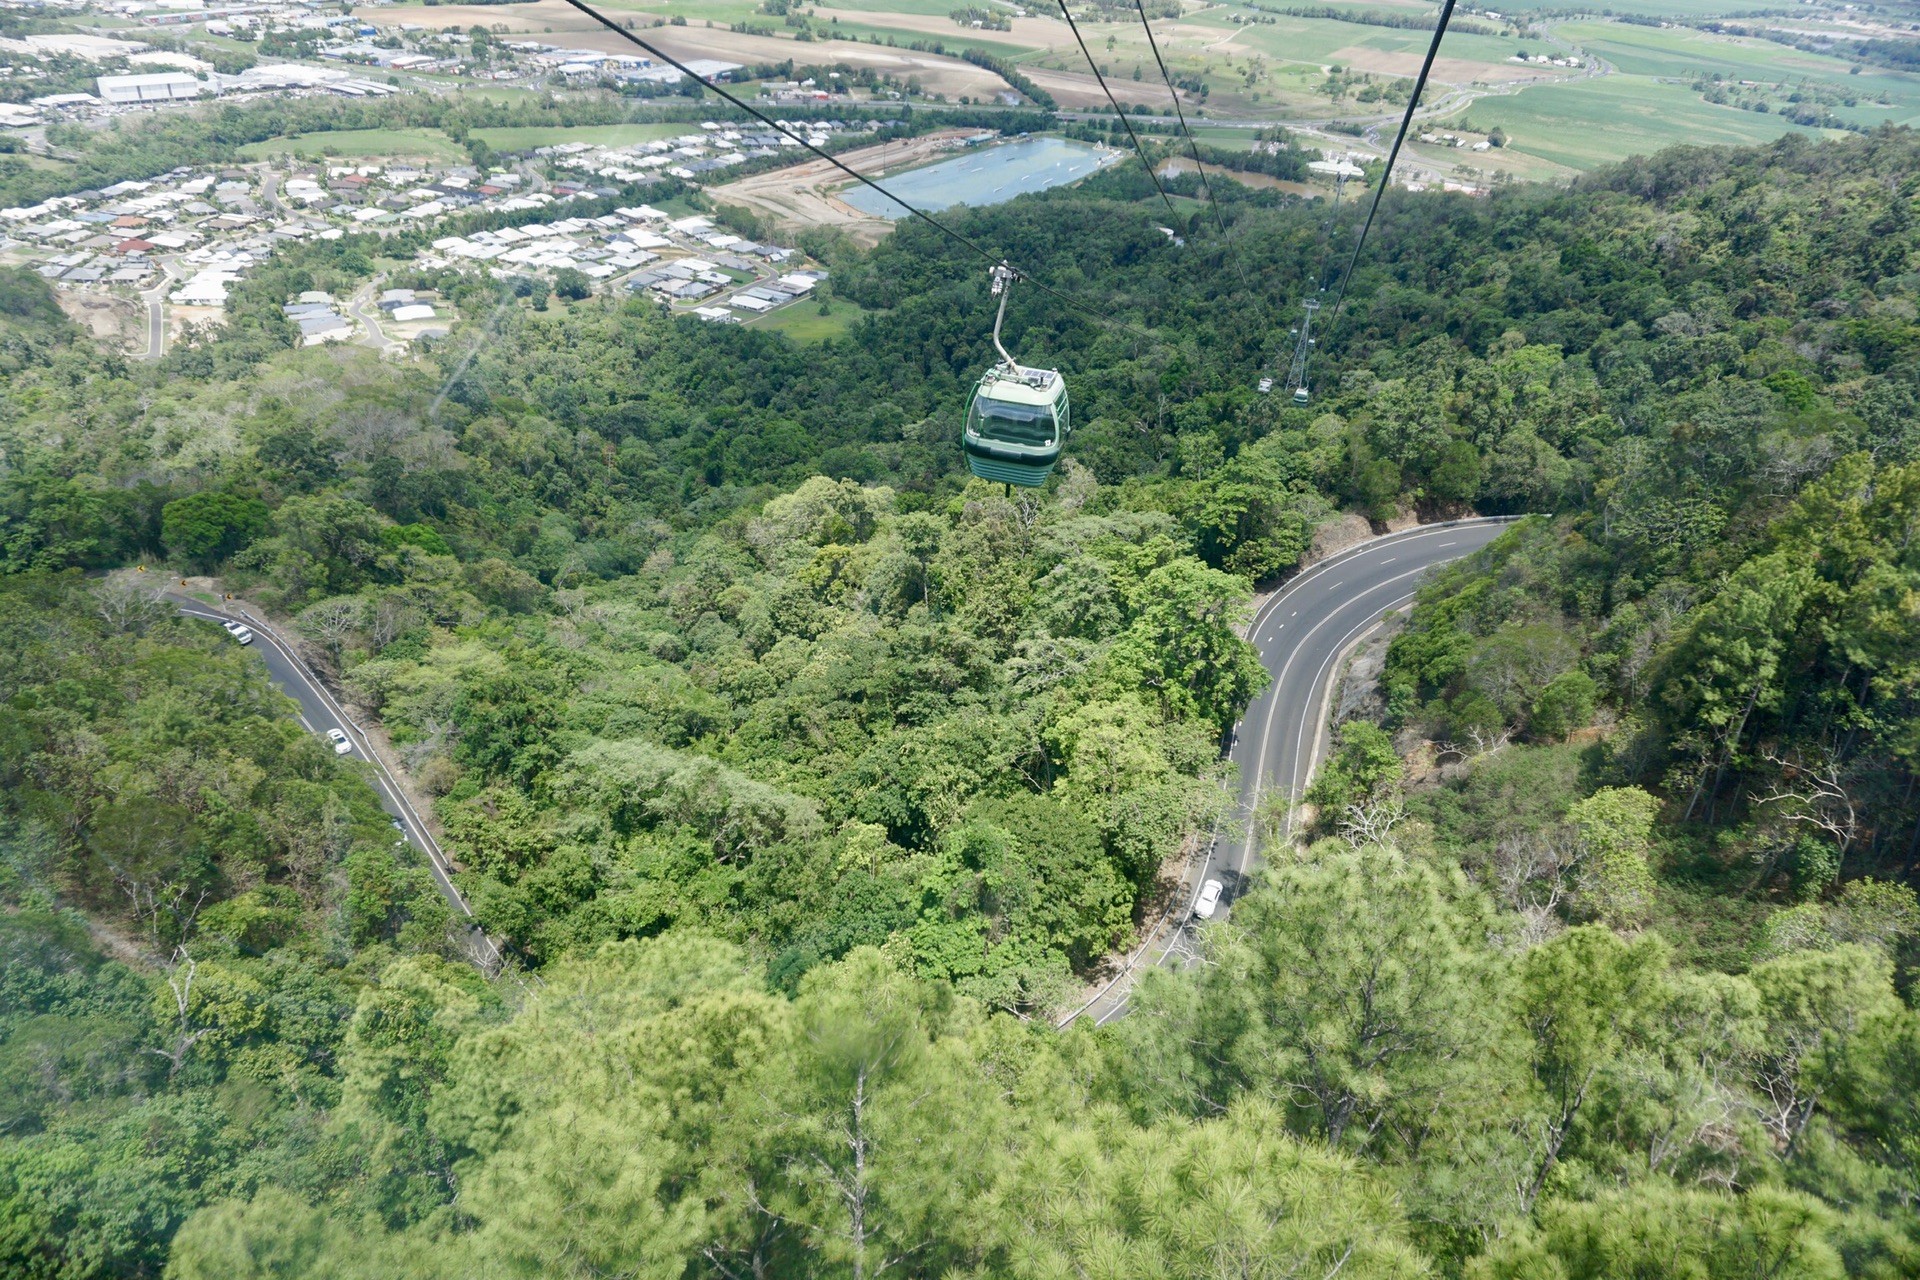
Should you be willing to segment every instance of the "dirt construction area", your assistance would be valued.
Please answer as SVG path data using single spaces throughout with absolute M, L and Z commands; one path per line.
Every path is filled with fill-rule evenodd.
M 145 347 L 146 309 L 131 300 L 102 292 L 65 289 L 56 292 L 56 298 L 63 312 L 71 319 L 88 330 L 93 338 L 113 348 L 132 350 Z
M 864 213 L 838 199 L 835 192 L 850 184 L 844 173 L 825 161 L 815 160 L 802 165 L 750 177 L 708 190 L 707 194 L 718 204 L 745 207 L 792 231 L 821 225 L 840 229 L 865 248 L 877 244 L 893 227 L 891 220 Z M 947 130 L 923 136 L 875 145 L 841 154 L 838 159 L 856 172 L 875 179 L 934 160 L 956 149 L 959 141 L 977 130 Z

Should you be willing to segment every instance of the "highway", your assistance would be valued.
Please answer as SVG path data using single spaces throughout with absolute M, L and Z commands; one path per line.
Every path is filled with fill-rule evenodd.
M 1124 1014 L 1133 975 L 1184 953 L 1191 902 L 1207 879 L 1220 879 L 1225 887 L 1216 921 L 1229 914 L 1231 902 L 1251 885 L 1259 851 L 1257 816 L 1269 791 L 1283 792 L 1289 802 L 1282 839 L 1292 837 L 1292 809 L 1300 799 L 1327 744 L 1328 702 L 1342 656 L 1377 625 L 1385 611 L 1408 604 L 1428 570 L 1486 547 L 1512 522 L 1508 517 L 1430 525 L 1367 540 L 1304 571 L 1258 608 L 1249 635 L 1273 681 L 1236 726 L 1228 756 L 1238 768 L 1237 800 L 1223 834 L 1213 841 L 1203 862 L 1189 870 L 1170 918 L 1162 929 L 1151 929 L 1135 959 L 1115 982 L 1066 1020 L 1089 1015 L 1100 1025 Z
M 243 622 L 256 636 L 249 650 L 261 658 L 273 683 L 296 702 L 301 726 L 322 739 L 329 729 L 342 729 L 352 745 L 352 758 L 365 762 L 383 808 L 401 824 L 406 840 L 425 855 L 436 886 L 455 913 L 467 922 L 466 945 L 473 962 L 490 972 L 498 972 L 503 958 L 496 943 L 481 930 L 467 901 L 450 879 L 450 865 L 425 824 L 380 758 L 369 749 L 364 732 L 354 723 L 289 643 L 247 612 L 229 614 L 171 592 L 167 597 L 185 616 L 206 619 L 210 627 L 230 620 Z

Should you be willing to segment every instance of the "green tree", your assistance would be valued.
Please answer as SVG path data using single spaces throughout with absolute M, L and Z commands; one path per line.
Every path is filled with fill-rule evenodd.
M 1890 1009 L 1864 1022 L 1854 1040 L 1823 1056 L 1819 1074 L 1832 1085 L 1825 1102 L 1840 1127 L 1871 1151 L 1877 1160 L 1896 1175 L 1896 1199 L 1909 1210 L 1920 1204 L 1920 1095 L 1913 1086 L 1920 1077 L 1920 1014 L 1910 1009 Z
M 1741 1280 L 1760 1275 L 1788 1280 L 1836 1280 L 1848 1272 L 1826 1235 L 1836 1225 L 1834 1213 L 1809 1196 L 1765 1186 L 1737 1195 L 1653 1184 L 1606 1194 L 1592 1202 L 1548 1201 L 1538 1213 L 1538 1225 L 1499 1245 L 1467 1270 L 1472 1280 L 1525 1280 L 1549 1276 L 1575 1280 L 1611 1280 L 1615 1277 L 1687 1277 L 1691 1280 Z
M 1338 744 L 1306 793 L 1306 800 L 1320 808 L 1326 821 L 1336 821 L 1349 805 L 1362 805 L 1393 790 L 1404 776 L 1404 766 L 1387 732 L 1371 721 L 1353 720 L 1343 723 L 1337 732 Z
M 1750 972 L 1766 1027 L 1761 1048 L 1748 1068 L 1754 1109 L 1782 1160 L 1791 1158 L 1821 1102 L 1837 1080 L 1826 1064 L 1845 1062 L 1855 1043 L 1877 1020 L 1891 1016 L 1900 1007 L 1892 988 L 1890 962 L 1885 954 L 1849 944 L 1826 951 L 1796 952 L 1757 966 Z
M 1467 1087 L 1478 1087 L 1499 1038 L 1492 1017 L 1501 980 L 1484 950 L 1485 920 L 1476 918 L 1474 898 L 1421 862 L 1409 862 L 1391 850 L 1371 849 L 1316 865 L 1276 869 L 1262 889 L 1235 905 L 1245 949 L 1225 952 L 1206 987 L 1224 1002 L 1229 984 L 1243 992 L 1250 1007 L 1229 1019 L 1248 1030 L 1224 1049 L 1242 1086 L 1288 1110 L 1297 1128 L 1334 1145 L 1364 1146 L 1423 1123 L 1421 1118 L 1455 1105 Z
M 1592 678 L 1582 671 L 1572 670 L 1558 675 L 1545 686 L 1534 700 L 1529 719 L 1529 728 L 1537 736 L 1551 740 L 1565 740 L 1574 730 L 1584 727 L 1593 717 L 1598 690 Z
M 1593 1096 L 1600 1074 L 1644 1039 L 1653 1016 L 1670 998 L 1666 974 L 1669 953 L 1665 944 L 1651 935 L 1629 942 L 1598 926 L 1576 928 L 1527 952 L 1520 960 L 1515 1001 L 1516 1016 L 1532 1042 L 1531 1065 L 1538 1098 L 1522 1122 L 1532 1151 L 1532 1173 L 1518 1188 L 1521 1207 L 1529 1211 L 1537 1202 Z
M 1567 819 L 1576 831 L 1581 850 L 1581 897 L 1591 910 L 1612 927 L 1625 927 L 1643 918 L 1651 905 L 1657 888 L 1648 862 L 1652 829 L 1660 807 L 1658 799 L 1637 787 L 1615 788 L 1604 788 L 1569 807 Z
M 745 1106 L 730 1137 L 728 1169 L 721 1175 L 745 1211 L 736 1221 L 735 1254 L 752 1260 L 751 1272 L 795 1273 L 826 1269 L 862 1280 L 908 1263 L 916 1272 L 939 1274 L 975 1254 L 968 1212 L 1000 1174 L 1006 1120 L 1003 1102 L 982 1077 L 930 1032 L 940 1015 L 926 993 L 873 949 L 859 949 L 840 963 L 811 971 L 793 1008 L 796 1032 L 789 1055 L 771 1061 L 757 1085 L 761 1102 Z
M 1246 1102 L 1207 1124 L 1170 1120 L 1153 1129 L 1137 1129 L 1114 1117 L 1096 1114 L 1085 1125 L 1050 1127 L 1034 1135 L 976 1214 L 983 1235 L 1007 1260 L 1003 1274 L 1023 1280 L 1097 1274 L 1115 1280 L 1149 1280 L 1170 1276 L 1337 1274 L 1379 1280 L 1428 1275 L 1427 1263 L 1412 1246 L 1394 1196 L 1382 1182 L 1337 1155 L 1300 1144 L 1281 1133 L 1282 1114 L 1262 1103 Z
M 765 994 L 731 946 L 695 936 L 611 944 L 551 967 L 544 984 L 510 1022 L 461 1037 L 452 1047 L 447 1078 L 427 1104 L 433 1134 L 467 1156 L 460 1166 L 462 1211 L 473 1218 L 473 1270 L 527 1275 L 677 1277 L 707 1248 L 723 1249 L 730 1223 L 751 1218 L 755 1187 L 737 1180 L 737 1154 L 767 1136 L 758 1102 L 770 1064 L 791 1054 L 792 1022 L 785 1002 Z M 420 1057 L 421 1050 L 401 1039 L 380 1060 L 401 1063 Z M 740 1226 L 750 1237 L 758 1223 Z
M 186 1221 L 172 1241 L 166 1275 L 172 1280 L 298 1280 L 342 1274 L 324 1262 L 330 1253 L 343 1255 L 348 1251 L 349 1233 L 322 1212 L 280 1188 L 264 1187 L 249 1201 L 224 1201 L 202 1210 Z
M 1178 559 L 1153 570 L 1145 579 L 1138 615 L 1114 647 L 1109 661 L 1117 677 L 1156 701 L 1165 715 L 1203 720 L 1223 735 L 1269 680 L 1254 647 L 1239 635 L 1249 618 L 1251 594 L 1245 582 L 1187 559 Z
M 1247 1094 L 1281 1110 L 1293 1130 L 1329 1144 L 1404 1158 L 1422 1132 L 1472 1110 L 1474 1093 L 1489 1097 L 1511 1092 L 1500 1063 L 1516 1061 L 1503 1048 L 1499 994 L 1506 980 L 1487 949 L 1484 907 L 1459 879 L 1379 847 L 1273 869 L 1262 885 L 1235 904 L 1232 928 L 1213 934 L 1206 969 L 1196 978 L 1155 975 L 1135 992 L 1139 1016 L 1114 1028 L 1115 1070 L 1143 1109 L 1205 1114 L 1232 1098 Z
M 1686 812 L 1689 817 L 1709 787 L 1717 789 L 1719 778 L 1742 741 L 1754 711 L 1776 707 L 1784 691 L 1779 678 L 1783 657 L 1793 640 L 1814 579 L 1812 570 L 1801 557 L 1782 552 L 1745 562 L 1721 591 L 1697 612 L 1673 659 L 1664 697 L 1686 723 L 1696 724 L 1720 746 L 1711 774 L 1704 768 Z
M 256 497 L 230 492 L 207 490 L 167 503 L 162 510 L 162 536 L 169 551 L 197 567 L 210 569 L 249 545 L 268 532 L 270 517 L 268 506 Z

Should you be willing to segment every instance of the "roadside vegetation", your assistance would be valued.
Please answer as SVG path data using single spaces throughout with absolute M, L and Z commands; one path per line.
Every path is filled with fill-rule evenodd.
M 1328 244 L 1317 211 L 1222 180 L 1223 250 L 1196 214 L 1176 247 L 1137 165 L 963 218 L 965 233 L 1156 336 L 1150 343 L 1018 290 L 1009 345 L 1072 379 L 1077 428 L 1056 481 L 1018 496 L 966 480 L 956 442 L 967 389 L 992 356 L 985 275 L 932 232 L 907 224 L 871 253 L 822 242 L 849 331 L 816 340 L 674 318 L 644 301 L 584 299 L 545 312 L 504 294 L 421 365 L 290 345 L 278 300 L 368 270 L 338 246 L 291 253 L 237 291 L 230 331 L 145 368 L 102 356 L 67 325 L 38 276 L 0 272 L 0 526 L 0 895 L 4 895 L 0 1270 L 29 1276 L 1110 1275 L 1596 1276 L 1898 1276 L 1920 1268 L 1920 1015 L 1913 1010 L 1916 624 L 1920 374 L 1911 192 L 1920 143 L 1893 131 L 1831 143 L 1674 151 L 1555 190 L 1390 197 L 1306 408 L 1253 390 Z M 1390 651 L 1375 708 L 1341 726 L 1302 847 L 1267 846 L 1262 881 L 1106 1030 L 1052 1024 L 1161 906 L 1162 872 L 1225 821 L 1219 745 L 1266 676 L 1239 633 L 1255 590 L 1285 580 L 1329 523 L 1471 513 L 1536 514 L 1423 593 Z M 138 565 L 214 574 L 303 637 L 315 666 L 386 733 L 435 810 L 476 910 L 512 962 L 493 980 L 457 961 L 430 885 L 390 842 L 366 784 L 302 732 L 231 642 L 123 585 Z

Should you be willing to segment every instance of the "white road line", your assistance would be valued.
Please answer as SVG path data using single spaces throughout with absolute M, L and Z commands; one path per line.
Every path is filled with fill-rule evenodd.
M 1262 623 L 1268 611 L 1275 609 L 1298 588 L 1354 558 L 1370 551 L 1396 547 L 1467 527 L 1505 526 L 1513 522 L 1513 518 L 1489 517 L 1409 530 L 1399 534 L 1388 534 L 1366 540 L 1305 569 L 1281 587 L 1256 614 L 1250 633 Z
M 300 724 L 310 733 L 318 734 L 318 730 L 308 721 L 304 714 L 297 714 L 297 718 Z
M 1390 557 L 1380 562 L 1381 566 L 1383 567 L 1388 564 L 1394 563 L 1397 557 Z
M 1364 543 L 1360 546 L 1338 554 L 1302 572 L 1276 592 L 1257 613 L 1248 631 L 1249 635 L 1257 634 L 1268 617 L 1299 588 L 1318 578 L 1321 573 L 1335 567 L 1339 564 L 1363 554 L 1368 544 Z M 1385 535 L 1379 539 L 1369 540 L 1375 545 L 1391 541 L 1394 546 L 1433 536 L 1452 528 L 1458 528 L 1469 524 L 1475 527 L 1490 525 L 1501 526 L 1512 523 L 1511 519 L 1492 518 L 1463 522 L 1443 527 L 1412 531 L 1399 535 Z M 1259 789 L 1263 782 L 1265 749 L 1271 738 L 1274 714 L 1276 710 L 1280 683 L 1276 682 L 1264 696 L 1268 703 L 1260 749 L 1261 759 L 1256 771 L 1253 804 L 1257 804 Z M 1219 847 L 1217 837 L 1209 849 L 1206 861 L 1202 869 L 1199 883 L 1203 882 L 1212 871 L 1217 860 L 1225 862 L 1224 851 Z M 1130 993 L 1121 997 L 1113 1007 L 1095 1019 L 1095 1025 L 1104 1025 L 1125 1011 L 1130 1005 Z M 1405 603 L 1411 595 L 1392 602 L 1371 616 L 1362 626 L 1378 625 L 1379 613 Z M 1172 938 L 1153 962 L 1156 967 L 1163 964 L 1172 951 Z M 1237 747 L 1241 739 L 1242 730 L 1248 725 L 1244 719 L 1240 725 L 1236 725 L 1232 735 L 1232 746 Z M 1251 860 L 1250 856 L 1243 856 L 1238 873 L 1243 879 Z M 1318 741 L 1316 736 L 1314 760 L 1309 764 L 1307 773 L 1311 776 L 1313 765 L 1318 763 Z M 1371 592 L 1400 579 L 1396 578 L 1368 589 L 1358 599 Z M 1457 540 L 1439 544 L 1443 547 L 1457 546 Z M 1283 667 L 1283 677 L 1293 658 L 1290 654 L 1287 667 Z M 1298 617 L 1299 613 L 1297 609 L 1290 612 L 1290 617 Z M 1074 1014 L 1068 1021 L 1069 1023 L 1080 1015 Z M 1343 640 L 1340 649 L 1344 649 L 1347 641 Z M 1200 885 L 1196 883 L 1195 892 L 1196 896 Z M 1307 634 L 1308 639 L 1314 633 L 1310 630 Z M 1311 708 L 1308 713 L 1309 719 L 1313 713 Z M 1299 767 L 1296 759 L 1296 776 Z M 1089 1003 L 1088 1008 L 1098 1001 Z M 1178 929 L 1173 936 L 1178 937 Z M 1435 563 L 1447 563 L 1443 560 Z
M 1253 786 L 1248 799 L 1249 828 L 1238 870 L 1243 876 L 1250 859 L 1256 835 L 1251 818 L 1257 812 L 1260 794 L 1265 782 L 1265 761 L 1272 736 L 1273 717 L 1277 711 L 1278 691 L 1285 686 L 1288 673 L 1301 650 L 1321 628 L 1329 624 L 1346 606 L 1395 583 L 1424 572 L 1427 567 L 1423 566 L 1408 571 L 1373 586 L 1354 598 L 1337 606 L 1324 618 L 1306 633 L 1291 652 L 1271 687 L 1275 695 L 1270 699 L 1266 718 L 1262 728 L 1260 743 L 1253 779 Z
M 1289 807 L 1284 820 L 1283 838 L 1290 838 L 1293 809 L 1298 803 L 1297 797 L 1303 790 L 1303 776 L 1299 759 L 1308 726 L 1322 721 L 1331 692 L 1330 686 L 1325 695 L 1309 704 L 1302 717 L 1300 730 L 1296 737 L 1296 750 L 1293 777 L 1288 780 Z M 1350 630 L 1322 663 L 1309 688 L 1318 689 L 1327 672 L 1327 667 L 1337 660 L 1357 636 L 1379 625 L 1384 613 L 1413 599 L 1414 595 L 1406 595 L 1384 605 Z M 1314 757 L 1304 771 L 1304 777 L 1310 778 L 1318 757 L 1319 735 L 1316 727 Z

